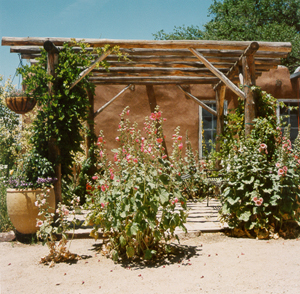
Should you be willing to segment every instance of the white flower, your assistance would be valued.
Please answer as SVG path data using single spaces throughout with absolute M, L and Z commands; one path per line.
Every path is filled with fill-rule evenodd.
M 41 227 L 43 225 L 43 221 L 39 220 L 38 220 L 36 225 L 37 227 Z

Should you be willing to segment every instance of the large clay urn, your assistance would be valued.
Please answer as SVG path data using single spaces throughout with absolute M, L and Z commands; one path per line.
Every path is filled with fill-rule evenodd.
M 39 209 L 35 204 L 38 198 L 42 195 L 43 191 L 41 189 L 33 190 L 25 190 L 7 189 L 7 210 L 11 221 L 15 228 L 19 233 L 26 234 L 32 234 L 36 232 L 38 228 L 36 226 L 38 217 Z M 54 189 L 50 188 L 49 196 L 46 198 L 47 202 L 45 205 L 49 206 L 48 213 L 54 213 L 55 209 L 55 196 Z

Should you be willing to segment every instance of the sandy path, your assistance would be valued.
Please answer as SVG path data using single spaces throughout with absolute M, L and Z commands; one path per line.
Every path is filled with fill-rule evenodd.
M 0 254 L 1 294 L 10 293 L 98 293 L 234 293 L 300 293 L 300 240 L 256 240 L 229 238 L 220 233 L 214 234 L 204 234 L 199 237 L 182 240 L 181 244 L 186 245 L 190 252 L 190 256 L 181 256 L 179 261 L 167 262 L 151 266 L 133 265 L 129 268 L 120 264 L 116 264 L 97 253 L 95 249 L 100 242 L 89 239 L 73 240 L 71 246 L 71 252 L 82 255 L 86 255 L 90 258 L 80 260 L 75 264 L 58 264 L 52 268 L 39 264 L 40 257 L 48 253 L 48 248 L 40 245 L 27 245 L 15 242 L 0 242 Z

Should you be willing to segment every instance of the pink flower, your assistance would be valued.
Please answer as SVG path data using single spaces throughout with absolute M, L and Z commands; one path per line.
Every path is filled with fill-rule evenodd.
M 260 148 L 265 149 L 267 148 L 267 145 L 265 143 L 261 143 L 260 146 Z
M 279 168 L 278 173 L 279 176 L 284 175 L 284 170 L 282 169 L 280 169 Z
M 150 145 L 148 148 L 148 149 L 149 154 L 152 150 L 152 147 Z
M 130 111 L 131 110 L 127 110 L 126 114 L 129 115 Z
M 69 215 L 69 210 L 65 208 L 63 211 L 64 215 L 67 216 Z
M 132 160 L 136 163 L 139 161 L 137 160 L 139 159 L 135 158 Z
M 106 188 L 103 184 L 101 187 L 101 191 L 103 192 L 107 189 Z
M 105 206 L 105 204 L 103 203 L 101 203 L 101 207 L 104 208 Z
M 98 145 L 103 142 L 103 137 L 99 137 L 97 143 Z
M 178 147 L 181 151 L 183 147 L 183 144 L 181 142 L 178 146 Z
M 114 160 L 115 162 L 118 161 L 118 156 L 117 158 L 118 154 L 116 152 L 114 155 Z
M 166 121 L 168 119 L 164 118 L 163 117 L 163 121 Z
M 115 140 L 119 142 L 120 141 L 119 137 L 116 137 Z
M 300 164 L 300 158 L 298 161 L 298 164 Z
M 162 138 L 157 138 L 156 140 L 158 144 L 159 142 L 159 144 L 163 142 L 163 139 Z
M 163 159 L 167 158 L 167 155 L 163 155 L 162 158 Z
M 93 176 L 92 178 L 93 180 L 97 180 L 98 178 L 98 176 Z
M 37 201 L 35 201 L 35 206 L 38 207 L 39 207 L 39 202 Z
M 178 136 L 177 140 L 181 141 L 182 140 L 182 136 Z
M 138 190 L 138 188 L 136 187 L 133 188 L 136 190 Z
M 179 202 L 178 201 L 178 198 L 177 197 L 174 199 L 175 203 Z
M 278 168 L 280 167 L 280 163 L 278 162 L 274 165 Z
M 255 202 L 258 200 L 256 196 L 255 197 L 254 196 L 252 200 Z
M 104 153 L 101 149 L 99 153 L 101 158 L 103 157 Z
M 156 114 L 155 113 L 151 113 L 150 118 L 152 120 L 156 120 Z
M 112 173 L 110 173 L 110 179 L 113 180 L 114 178 L 114 174 Z

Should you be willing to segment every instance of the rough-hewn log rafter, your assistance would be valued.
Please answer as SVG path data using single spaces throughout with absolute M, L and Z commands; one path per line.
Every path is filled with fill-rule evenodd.
M 216 68 L 206 59 L 199 53 L 193 48 L 189 48 L 192 53 L 209 69 L 227 86 L 235 93 L 240 97 L 243 99 L 245 99 L 245 94 L 221 72 Z

